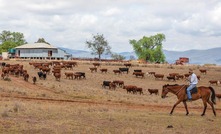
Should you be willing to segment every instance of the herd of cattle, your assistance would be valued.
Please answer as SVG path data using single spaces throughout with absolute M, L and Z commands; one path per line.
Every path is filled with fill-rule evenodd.
M 46 80 L 47 79 L 47 75 L 52 74 L 55 78 L 56 81 L 60 81 L 62 75 L 61 72 L 62 69 L 68 70 L 73 70 L 73 68 L 78 66 L 77 62 L 73 61 L 53 61 L 51 62 L 30 62 L 29 65 L 34 67 L 33 68 L 38 71 L 37 72 L 38 78 L 42 80 Z M 17 64 L 7 64 L 4 62 L 1 63 L 2 71 L 1 75 L 2 79 L 9 77 L 9 75 L 13 75 L 17 77 L 22 76 L 26 82 L 29 80 L 29 75 L 27 70 L 23 68 L 23 65 Z M 187 79 L 189 76 L 189 74 L 169 73 L 166 77 L 164 74 L 160 74 L 155 72 L 149 72 L 145 73 L 140 69 L 134 69 L 132 75 L 134 75 L 137 79 L 138 77 L 143 78 L 145 78 L 145 74 L 146 75 L 150 77 L 154 77 L 157 80 L 163 80 L 165 79 L 174 81 L 182 79 Z M 127 93 L 129 93 L 138 94 L 136 93 L 143 94 L 143 91 L 144 92 L 142 88 L 135 85 L 125 85 L 124 81 L 122 80 L 118 80 L 110 81 L 104 80 L 102 84 L 101 84 L 103 88 L 107 87 L 114 90 L 118 87 L 125 89 L 126 89 Z M 86 79 L 86 74 L 85 72 L 81 72 L 65 71 L 64 74 L 66 79 L 75 79 L 79 80 L 82 79 Z M 118 75 L 127 74 L 131 71 L 132 64 L 128 63 L 123 64 L 126 67 L 120 67 L 119 69 L 115 69 L 113 70 L 113 74 Z M 99 69 L 101 73 L 106 73 L 108 72 L 108 68 L 101 68 L 101 63 L 92 63 L 93 67 L 90 67 L 89 70 L 93 73 L 98 71 L 98 69 Z M 148 89 L 149 94 L 154 94 L 158 95 L 159 93 L 158 89 Z M 219 84 L 219 80 L 210 80 L 209 83 L 218 85 Z M 200 73 L 206 75 L 208 70 L 204 69 L 199 69 Z M 32 80 L 34 85 L 38 79 L 34 76 L 32 76 Z M 197 76 L 199 80 L 200 80 L 200 76 Z

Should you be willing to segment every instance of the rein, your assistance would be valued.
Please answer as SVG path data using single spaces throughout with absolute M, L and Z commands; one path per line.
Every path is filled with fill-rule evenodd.
M 184 85 L 174 94 L 176 95 L 186 86 Z M 168 88 L 167 87 L 167 89 L 168 89 Z
M 177 95 L 185 86 L 184 84 L 175 94 Z

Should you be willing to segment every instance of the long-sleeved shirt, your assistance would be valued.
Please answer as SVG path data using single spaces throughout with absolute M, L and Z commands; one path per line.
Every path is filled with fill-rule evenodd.
M 198 79 L 196 75 L 197 74 L 192 73 L 192 75 L 190 77 L 190 84 L 197 84 L 198 83 Z

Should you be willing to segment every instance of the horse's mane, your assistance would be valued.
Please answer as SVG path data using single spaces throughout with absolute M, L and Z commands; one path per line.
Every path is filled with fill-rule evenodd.
M 172 85 L 168 84 L 163 85 L 166 86 L 178 86 L 180 84 L 174 84 Z

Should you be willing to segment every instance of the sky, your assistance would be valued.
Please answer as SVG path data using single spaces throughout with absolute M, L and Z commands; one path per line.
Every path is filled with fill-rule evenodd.
M 43 38 L 48 42 L 54 46 L 61 47 L 65 47 L 70 49 L 83 50 L 88 50 L 85 42 L 92 40 L 93 35 L 99 34 L 103 34 L 104 38 L 108 41 L 110 47 L 113 52 L 129 52 L 133 51 L 132 45 L 129 42 L 129 40 L 138 40 L 145 36 L 151 36 L 160 33 L 165 34 L 166 39 L 163 43 L 163 49 L 177 51 L 184 51 L 194 49 L 206 49 L 218 47 L 221 47 L 221 0 L 0 0 L 0 33 L 4 30 L 23 33 L 27 42 L 32 43 L 36 42 L 39 38 Z

